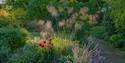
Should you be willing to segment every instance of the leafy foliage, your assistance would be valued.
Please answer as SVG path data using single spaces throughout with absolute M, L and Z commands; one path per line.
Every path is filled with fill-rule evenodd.
M 20 27 L 21 26 L 23 21 L 21 20 L 24 20 L 26 16 L 26 13 L 23 9 L 19 8 L 17 9 L 16 9 L 12 11 L 10 11 L 3 9 L 0 10 L 0 27 L 7 26 L 7 25 L 11 25 L 16 27 Z
M 115 34 L 111 36 L 110 39 L 110 40 L 115 47 L 119 48 L 123 48 L 125 45 L 124 40 L 125 42 L 124 36 L 121 34 Z
M 103 26 L 96 26 L 92 28 L 91 31 L 91 35 L 95 36 L 96 37 L 101 39 L 105 39 L 107 37 L 105 36 L 109 36 L 108 35 L 106 28 Z
M 77 53 L 79 51 L 77 47 L 76 48 L 73 46 L 77 46 L 84 47 L 83 44 L 85 45 L 86 42 L 88 42 L 87 40 L 88 36 L 92 35 L 93 36 L 100 39 L 110 41 L 113 46 L 125 50 L 125 42 L 124 44 L 125 38 L 125 13 L 124 11 L 125 7 L 124 0 L 107 0 L 109 1 L 103 0 L 6 0 L 6 4 L 1 6 L 0 13 L 0 63 L 63 63 L 68 60 L 72 62 L 73 62 L 74 59 L 72 54 L 72 50 Z M 38 40 L 39 41 L 40 40 L 41 42 L 34 41 L 34 37 L 33 39 L 28 35 L 30 34 L 34 36 L 40 36 Z M 53 38 L 52 42 L 45 37 L 49 37 Z M 86 50 L 86 52 L 92 51 L 90 50 Z M 85 51 L 81 49 L 80 49 L 80 51 Z M 45 47 L 41 46 L 44 45 Z M 51 47 L 48 46 L 51 45 Z
M 109 4 L 108 7 L 109 8 L 112 10 L 108 11 L 109 12 L 105 14 L 107 14 L 104 22 L 107 22 L 105 24 L 106 26 L 104 27 L 106 27 L 111 31 L 107 31 L 110 33 L 111 37 L 109 39 L 114 46 L 118 48 L 124 48 L 124 43 L 125 35 L 124 30 L 125 32 L 125 25 L 124 27 L 125 22 L 124 18 L 125 16 L 124 12 L 125 14 L 124 9 L 125 9 L 124 6 L 124 1 L 122 0 L 116 1 L 118 0 L 110 0 L 106 2 Z
M 47 9 L 47 4 L 48 6 L 50 2 L 51 3 L 56 2 L 56 0 L 51 1 L 49 0 L 28 0 L 30 1 L 24 0 L 15 0 L 13 1 L 8 1 L 7 4 L 13 7 L 12 9 L 20 8 L 26 9 L 24 10 L 27 12 L 27 16 L 31 19 L 39 19 L 47 16 L 48 14 L 46 7 Z M 21 11 L 22 13 L 23 9 L 22 11 L 20 9 L 19 11 Z M 17 11 L 19 10 L 17 9 Z
M 13 54 L 9 59 L 8 63 L 27 63 L 28 62 L 32 63 L 37 62 L 37 58 L 39 58 L 40 54 L 38 54 L 37 49 L 34 45 L 25 45 L 25 46 L 17 50 L 16 53 Z M 41 59 L 42 59 L 42 58 L 41 57 Z
M 124 26 L 125 22 L 125 12 L 124 9 L 125 9 L 124 5 L 125 7 L 124 0 L 118 0 L 120 1 L 115 0 L 114 2 L 114 0 L 110 0 L 111 6 L 112 6 L 112 10 L 111 14 L 113 17 L 113 21 L 117 30 L 118 31 L 124 33 L 125 29 L 125 24 Z
M 61 61 L 60 58 L 62 58 L 62 59 L 66 56 L 65 55 L 69 55 L 66 53 L 70 53 L 71 51 L 72 50 L 68 47 L 73 47 L 73 43 L 69 40 L 67 40 L 59 38 L 55 38 L 53 41 L 54 47 L 52 49 L 44 48 L 40 48 L 39 49 L 38 44 L 30 43 L 28 43 L 24 46 L 20 48 L 18 48 L 18 50 L 14 53 L 13 53 L 9 59 L 9 61 L 7 62 L 12 63 L 18 63 L 16 62 L 21 63 L 26 63 L 28 62 L 35 63 L 33 62 L 38 63 L 42 63 L 40 62 L 48 63 L 56 61 Z M 64 57 L 62 56 L 59 55 L 63 55 L 65 56 Z M 64 45 L 65 46 L 60 46 L 60 45 Z M 64 62 L 63 60 L 62 62 Z
M 3 42 L 4 46 L 7 46 L 11 48 L 12 49 L 13 49 L 23 46 L 25 43 L 27 35 L 27 32 L 23 29 L 15 28 L 11 26 L 8 26 L 0 28 L 0 39 L 2 44 Z
M 0 30 L 0 62 L 2 63 L 6 63 L 7 62 L 9 57 L 11 56 L 12 52 L 13 51 L 18 48 L 24 45 L 26 41 L 27 33 L 28 32 L 23 29 L 17 28 L 12 27 L 14 26 L 7 26 L 5 27 L 1 27 Z

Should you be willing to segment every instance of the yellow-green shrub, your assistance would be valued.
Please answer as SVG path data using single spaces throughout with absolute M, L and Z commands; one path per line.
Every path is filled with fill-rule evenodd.
M 66 51 L 68 51 L 72 49 L 72 47 L 77 43 L 70 40 L 57 37 L 55 37 L 52 42 L 53 42 L 54 47 L 55 51 L 59 52 L 60 53 L 66 53 Z

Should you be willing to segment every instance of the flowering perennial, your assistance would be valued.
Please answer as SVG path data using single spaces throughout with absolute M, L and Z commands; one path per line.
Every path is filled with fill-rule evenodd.
M 53 46 L 52 39 L 50 38 L 45 39 L 47 40 L 43 40 L 37 45 L 41 48 L 52 48 Z

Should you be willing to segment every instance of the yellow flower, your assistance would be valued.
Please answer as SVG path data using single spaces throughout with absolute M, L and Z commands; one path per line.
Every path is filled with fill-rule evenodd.
M 1 9 L 0 10 L 0 17 L 6 17 L 10 15 L 10 13 L 5 10 Z

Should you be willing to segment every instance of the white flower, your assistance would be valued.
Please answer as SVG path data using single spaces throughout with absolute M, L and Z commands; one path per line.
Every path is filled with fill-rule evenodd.
M 40 32 L 41 36 L 44 38 L 46 38 L 48 34 L 47 32 Z
M 64 8 L 62 7 L 58 7 L 58 9 L 60 13 L 64 11 Z
M 75 30 L 77 31 L 82 29 L 82 24 L 76 23 L 75 24 Z
M 48 32 L 53 32 L 54 31 L 52 26 L 52 22 L 51 21 L 47 21 L 45 25 L 45 31 Z
M 98 23 L 97 19 L 97 15 L 89 15 L 89 24 L 97 24 Z
M 70 18 L 75 20 L 78 16 L 80 14 L 76 13 L 75 13 L 71 16 L 72 17 Z
M 37 25 L 41 25 L 40 26 L 44 25 L 45 21 L 43 20 L 39 20 L 37 23 Z
M 65 25 L 65 20 L 61 20 L 63 21 L 59 22 L 59 27 L 64 27 Z
M 73 12 L 74 8 L 73 7 L 69 7 L 68 10 L 68 14 L 71 14 Z
M 59 14 L 57 9 L 53 6 L 47 6 L 47 9 L 49 13 L 53 16 L 58 16 Z
M 86 7 L 84 7 L 80 9 L 79 13 L 83 15 L 86 15 L 88 13 L 89 9 Z

